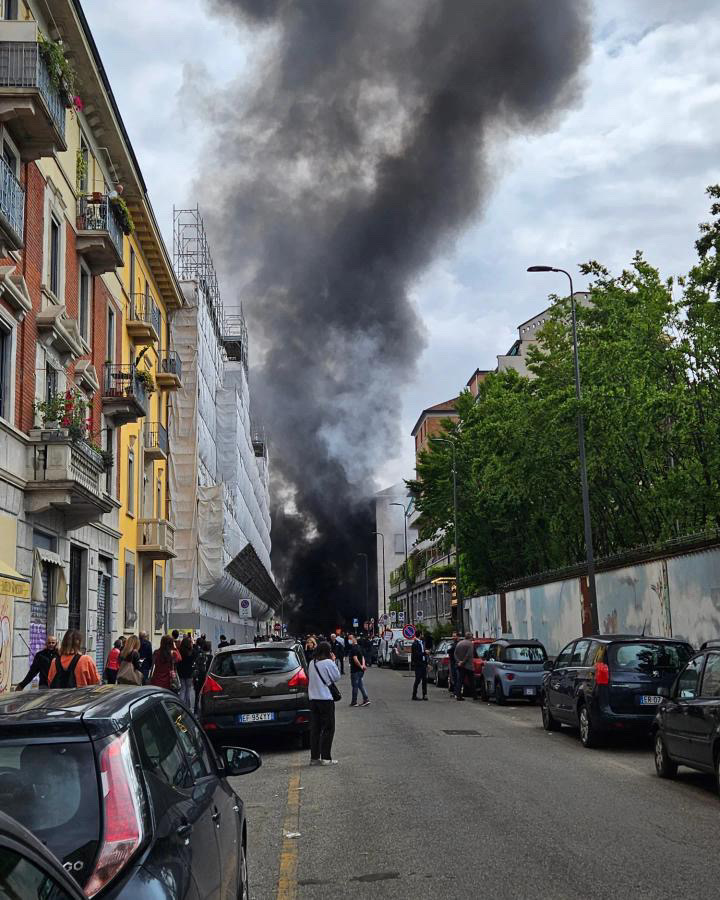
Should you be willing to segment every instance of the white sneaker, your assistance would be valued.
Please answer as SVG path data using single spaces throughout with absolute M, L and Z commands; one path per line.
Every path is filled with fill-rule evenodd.
M 309 764 L 312 766 L 317 766 L 321 765 L 322 760 L 316 759 L 311 759 Z
M 368 699 L 361 703 L 360 706 L 363 707 L 370 705 L 371 701 Z
M 336 765 L 338 764 L 338 760 L 334 759 L 326 760 L 324 759 L 320 761 L 321 766 L 325 766 Z

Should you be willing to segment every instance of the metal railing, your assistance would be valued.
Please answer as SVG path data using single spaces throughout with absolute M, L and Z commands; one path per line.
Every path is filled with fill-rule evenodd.
M 77 226 L 79 230 L 98 231 L 108 231 L 113 244 L 122 259 L 123 256 L 123 233 L 118 216 L 112 203 L 107 195 L 88 194 L 77 198 Z
M 152 296 L 141 293 L 132 293 L 130 298 L 128 318 L 132 321 L 142 321 L 153 326 L 158 336 L 161 336 L 161 317 L 160 310 Z
M 96 494 L 102 494 L 102 482 L 101 477 L 104 471 L 104 460 L 100 454 L 83 442 L 76 442 L 71 445 L 70 469 L 74 479 Z
M 12 171 L 4 159 L 0 156 L 0 211 L 12 229 L 21 245 L 23 241 L 24 231 L 24 218 L 25 192 Z
M 2 41 L 0 45 L 0 87 L 21 88 L 37 88 L 47 107 L 54 124 L 64 141 L 66 122 L 66 106 L 59 90 L 53 85 L 48 68 L 39 50 L 39 46 L 36 42 Z
M 166 455 L 168 454 L 168 433 L 166 428 L 160 423 L 155 422 L 151 423 L 146 422 L 145 427 L 145 445 L 146 449 L 157 449 L 161 451 Z
M 139 376 L 133 364 L 117 364 L 105 363 L 105 372 L 103 396 L 108 398 L 125 399 L 133 399 L 147 411 L 148 403 L 148 397 L 146 387 L 143 381 Z
M 174 375 L 182 379 L 182 364 L 179 355 L 174 351 L 169 351 L 161 362 L 161 373 Z

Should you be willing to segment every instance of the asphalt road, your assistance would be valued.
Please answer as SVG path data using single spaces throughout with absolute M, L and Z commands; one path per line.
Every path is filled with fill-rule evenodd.
M 263 757 L 262 769 L 235 782 L 247 806 L 251 897 L 261 900 L 363 898 L 533 898 L 645 898 L 710 897 L 718 894 L 720 867 L 717 839 L 720 804 L 711 778 L 681 768 L 677 782 L 661 781 L 655 774 L 650 746 L 618 742 L 602 750 L 584 750 L 574 732 L 545 733 L 542 728 L 539 708 L 518 704 L 500 708 L 483 703 L 456 703 L 445 690 L 429 685 L 429 702 L 412 703 L 409 674 L 372 668 L 365 678 L 372 706 L 349 709 L 349 676 L 342 679 L 343 700 L 337 705 L 337 731 L 333 754 L 341 762 L 335 767 L 308 767 L 309 755 L 288 742 L 255 742 Z M 447 734 L 464 729 L 473 734 Z

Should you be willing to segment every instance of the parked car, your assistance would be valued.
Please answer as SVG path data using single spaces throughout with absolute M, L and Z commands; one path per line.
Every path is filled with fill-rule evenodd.
M 402 637 L 399 637 L 394 640 L 390 648 L 390 665 L 393 669 L 401 667 L 408 668 L 410 665 L 412 641 L 409 641 Z
M 153 687 L 105 686 L 13 694 L 0 698 L 0 808 L 25 826 L 59 859 L 90 897 L 102 896 L 103 900 L 148 900 L 159 897 L 224 900 L 229 886 L 237 897 L 248 898 L 246 850 L 247 830 L 243 805 L 226 778 L 252 771 L 260 765 L 260 757 L 251 750 L 225 746 L 216 754 L 193 715 L 173 693 Z
M 473 640 L 473 661 L 475 684 L 476 690 L 480 691 L 482 696 L 483 684 L 483 673 L 486 653 L 489 648 L 489 645 L 493 644 L 495 639 L 491 638 L 477 638 Z
M 720 790 L 720 645 L 715 646 L 718 642 L 708 642 L 711 646 L 689 660 L 670 690 L 659 689 L 669 697 L 658 709 L 655 724 L 654 742 L 656 771 L 660 777 L 672 778 L 676 776 L 679 764 L 701 771 L 714 773 L 718 790 Z
M 305 750 L 310 746 L 310 711 L 308 691 L 309 682 L 306 659 L 301 645 L 294 641 L 233 645 L 218 650 L 212 661 L 201 692 L 200 703 L 200 719 L 207 734 L 213 741 L 224 740 L 230 735 L 246 734 L 264 731 L 298 735 Z
M 652 727 L 658 707 L 663 701 L 662 688 L 666 694 L 679 672 L 694 652 L 689 643 L 675 639 L 650 637 L 635 635 L 600 635 L 576 639 L 568 644 L 548 667 L 543 680 L 542 705 L 543 726 L 547 730 L 557 730 L 563 723 L 578 728 L 583 746 L 596 747 L 610 730 L 618 730 L 648 732 Z
M 378 665 L 381 667 L 385 665 L 391 666 L 391 656 L 392 648 L 396 640 L 402 639 L 402 627 L 398 628 L 392 628 L 386 629 L 380 637 L 380 641 L 378 655 Z
M 484 652 L 481 686 L 483 696 L 487 699 L 493 698 L 500 706 L 509 699 L 522 699 L 535 703 L 541 692 L 544 669 L 547 654 L 543 645 L 538 640 L 506 639 L 495 640 Z
M 42 843 L 17 821 L 0 812 L 0 896 L 22 898 L 46 898 L 50 900 L 85 900 L 86 896 L 72 877 Z
M 440 687 L 447 687 L 449 682 L 449 668 L 450 668 L 448 651 L 453 642 L 451 639 L 442 639 L 434 650 L 428 654 L 428 680 Z

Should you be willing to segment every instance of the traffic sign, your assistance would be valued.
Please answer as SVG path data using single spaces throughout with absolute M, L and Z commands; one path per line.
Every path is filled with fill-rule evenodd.
M 243 598 L 240 602 L 239 614 L 241 618 L 252 618 L 251 602 L 248 598 Z
M 423 611 L 421 610 L 417 610 L 416 613 L 416 620 L 419 622 L 423 620 Z
M 390 620 L 393 625 L 397 622 L 397 614 L 394 610 L 390 615 Z
M 380 622 L 383 624 L 387 624 L 389 622 L 390 618 L 387 614 L 383 614 L 380 618 Z
M 414 640 L 416 633 L 416 631 L 413 625 L 407 624 L 403 629 L 403 635 L 406 640 Z
M 391 640 L 393 635 L 393 633 L 390 629 L 386 629 L 383 634 L 383 637 L 387 640 Z
M 353 618 L 353 627 L 356 628 L 357 628 L 359 624 L 359 620 L 357 618 Z
M 397 613 L 397 620 L 400 624 L 404 623 L 405 619 L 405 615 L 404 611 L 401 611 Z

